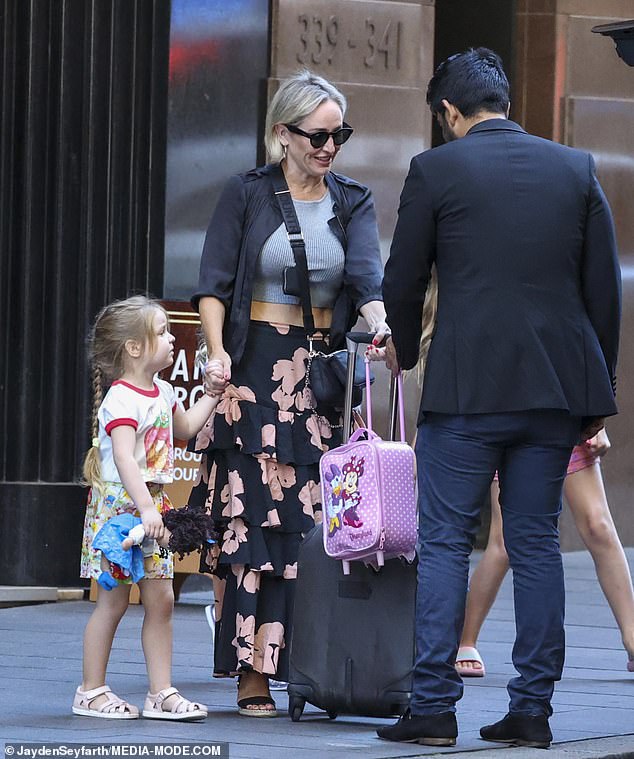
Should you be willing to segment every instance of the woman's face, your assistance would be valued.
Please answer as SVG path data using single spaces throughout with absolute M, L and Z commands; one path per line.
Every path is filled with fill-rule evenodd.
M 288 166 L 304 176 L 316 178 L 325 176 L 330 170 L 335 157 L 341 147 L 335 146 L 331 136 L 322 148 L 313 148 L 308 138 L 290 132 L 280 124 L 280 139 L 287 147 L 286 159 Z M 320 131 L 332 132 L 342 127 L 343 123 L 343 114 L 338 105 L 333 100 L 326 100 L 296 126 L 309 133 Z

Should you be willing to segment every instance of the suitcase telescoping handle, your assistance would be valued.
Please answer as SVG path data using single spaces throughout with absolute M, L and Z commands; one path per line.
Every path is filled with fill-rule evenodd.
M 401 442 L 405 442 L 404 406 L 402 382 L 402 374 L 399 370 L 397 377 L 391 376 L 390 385 L 390 414 L 389 439 L 394 441 L 396 432 L 396 417 L 398 409 Z M 355 358 L 359 344 L 370 344 L 374 338 L 374 333 L 358 332 L 349 332 L 346 336 L 346 343 L 348 355 L 346 388 L 352 388 L 354 379 L 355 367 Z M 352 415 L 352 392 L 346 392 L 344 412 L 343 443 L 348 442 L 350 436 Z M 371 392 L 369 361 L 366 360 L 365 366 L 366 374 L 366 398 L 367 428 L 372 430 L 372 415 Z
M 351 433 L 352 421 L 352 391 L 354 380 L 356 357 L 357 351 L 359 344 L 371 344 L 374 337 L 373 333 L 361 332 L 348 332 L 346 335 L 346 345 L 348 356 L 346 390 L 344 408 L 342 438 L 343 445 L 348 442 Z

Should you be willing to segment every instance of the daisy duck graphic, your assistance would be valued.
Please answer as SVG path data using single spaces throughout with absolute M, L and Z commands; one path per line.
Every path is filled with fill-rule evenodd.
M 330 489 L 328 503 L 328 535 L 331 536 L 342 527 L 341 512 L 343 508 L 343 497 L 342 493 L 343 487 L 343 476 L 339 467 L 335 464 L 331 464 L 329 471 L 324 472 L 324 477 Z
M 355 528 L 360 528 L 363 524 L 358 515 L 356 509 L 360 505 L 362 498 L 358 488 L 359 482 L 359 478 L 364 474 L 364 458 L 362 457 L 357 461 L 356 456 L 352 456 L 350 460 L 344 464 L 342 468 L 343 482 L 343 490 L 342 494 L 343 502 L 343 513 L 342 518 L 343 524 Z

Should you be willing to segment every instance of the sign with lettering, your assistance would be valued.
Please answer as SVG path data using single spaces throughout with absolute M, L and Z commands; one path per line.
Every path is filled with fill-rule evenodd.
M 272 57 L 272 76 L 282 78 L 304 66 L 334 81 L 419 87 L 421 78 L 420 63 L 420 44 L 423 16 L 420 4 L 408 2 L 390 2 L 384 1 L 341 3 L 336 0 L 279 0 L 274 6 Z
M 169 316 L 170 330 L 175 337 L 175 355 L 173 364 L 162 372 L 161 376 L 174 387 L 177 399 L 187 410 L 203 392 L 203 372 L 196 360 L 200 328 L 200 322 L 198 316 L 186 302 L 174 301 L 161 301 Z M 201 456 L 187 451 L 187 441 L 174 440 L 174 481 L 164 487 L 175 508 L 181 508 L 188 503 L 190 493 L 197 475 Z M 175 572 L 198 572 L 199 554 L 192 554 L 181 560 L 175 558 Z

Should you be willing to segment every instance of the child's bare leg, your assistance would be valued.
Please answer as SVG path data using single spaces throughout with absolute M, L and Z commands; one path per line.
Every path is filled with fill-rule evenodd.
M 203 719 L 207 717 L 207 709 L 204 705 L 188 700 L 173 687 L 172 693 L 165 698 L 164 690 L 171 687 L 172 635 L 172 620 L 174 600 L 172 579 L 145 579 L 140 582 L 141 597 L 145 611 L 142 633 L 142 641 L 149 681 L 149 690 L 143 710 L 144 717 L 190 720 Z
M 96 605 L 87 623 L 84 634 L 83 655 L 83 678 L 81 688 L 84 692 L 105 685 L 106 671 L 114 636 L 119 623 L 128 606 L 129 599 L 130 585 L 118 585 L 109 592 L 98 586 Z M 98 707 L 107 700 L 107 696 L 103 695 L 96 698 L 90 708 Z
M 172 579 L 144 579 L 139 582 L 141 597 L 145 612 L 142 630 L 142 641 L 149 681 L 149 691 L 154 694 L 171 686 L 172 640 L 172 621 L 174 598 Z
M 503 538 L 501 510 L 499 500 L 499 484 L 494 481 L 491 486 L 491 522 L 487 546 L 484 553 L 470 579 L 465 612 L 465 618 L 460 646 L 476 647 L 479 634 L 485 619 L 496 597 L 509 565 Z M 464 662 L 460 666 L 465 669 L 481 670 L 481 665 L 477 662 Z
M 608 506 L 599 463 L 566 476 L 564 493 L 581 537 L 592 556 L 600 585 L 611 608 L 621 632 L 623 643 L 630 660 L 634 660 L 634 595 L 629 567 Z

